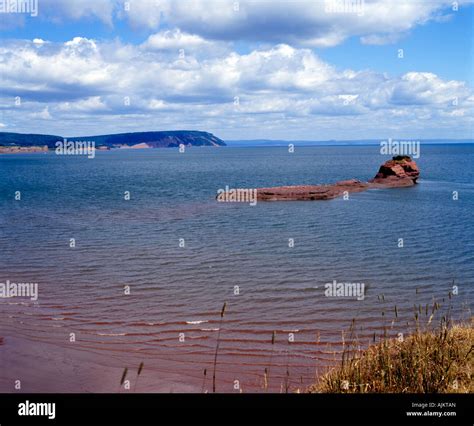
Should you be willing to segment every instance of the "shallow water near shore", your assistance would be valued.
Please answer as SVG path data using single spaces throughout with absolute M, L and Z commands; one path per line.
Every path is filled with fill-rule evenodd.
M 0 392 L 14 391 L 14 380 L 22 380 L 22 391 L 117 392 L 124 367 L 130 368 L 133 392 L 199 392 L 212 389 L 212 372 L 218 327 L 222 327 L 217 369 L 217 390 L 223 392 L 262 392 L 265 367 L 269 372 L 268 389 L 280 392 L 288 379 L 290 389 L 307 386 L 339 358 L 342 339 L 355 318 L 358 338 L 367 345 L 387 327 L 390 335 L 409 332 L 415 304 L 432 304 L 434 299 L 452 304 L 453 319 L 469 319 L 474 293 L 474 144 L 422 145 L 420 158 L 416 160 L 422 173 L 418 185 L 410 188 L 375 190 L 350 195 L 349 200 L 303 202 L 216 203 L 215 196 L 219 188 L 248 188 L 303 184 L 323 184 L 351 178 L 369 180 L 389 157 L 380 155 L 378 146 L 331 146 L 297 147 L 293 155 L 284 147 L 189 148 L 184 154 L 168 149 L 97 152 L 95 159 L 44 154 L 15 154 L 0 156 L 0 282 L 38 282 L 39 296 L 37 303 L 24 298 L 0 299 L 2 319 L 0 326 Z M 365 298 L 326 297 L 325 284 L 334 282 L 366 284 Z M 138 383 L 135 376 L 140 361 L 146 365 Z M 455 283 L 460 292 L 450 300 L 446 297 Z M 220 311 L 225 301 L 228 306 L 221 326 Z M 21 201 L 15 201 L 15 191 L 21 191 Z M 130 191 L 130 200 L 124 200 L 124 191 Z M 70 239 L 75 238 L 76 248 L 70 248 Z M 459 199 L 453 201 L 453 191 L 458 191 Z

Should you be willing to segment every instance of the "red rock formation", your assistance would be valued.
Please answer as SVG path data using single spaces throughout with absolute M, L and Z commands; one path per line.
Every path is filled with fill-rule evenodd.
M 257 188 L 257 200 L 262 201 L 288 201 L 323 200 L 332 199 L 344 195 L 344 193 L 361 192 L 371 188 L 390 188 L 411 186 L 415 184 L 419 174 L 419 170 L 415 162 L 409 156 L 397 156 L 383 164 L 374 178 L 368 182 L 362 182 L 355 179 L 340 181 L 330 185 L 312 185 L 286 186 L 266 188 Z
M 257 188 L 257 200 L 266 201 L 286 200 L 290 201 L 305 200 L 321 200 L 332 199 L 343 195 L 345 191 L 350 192 L 360 192 L 366 190 L 370 184 L 353 179 L 352 180 L 340 181 L 330 185 L 313 185 L 287 186 L 267 188 Z
M 415 184 L 419 176 L 419 170 L 417 164 L 408 156 L 396 156 L 382 165 L 379 170 L 376 176 L 371 180 L 369 182 L 373 184 L 392 187 L 410 186 Z

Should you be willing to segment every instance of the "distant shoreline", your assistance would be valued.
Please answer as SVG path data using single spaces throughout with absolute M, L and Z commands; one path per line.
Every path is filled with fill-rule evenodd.
M 288 148 L 289 144 L 293 144 L 296 147 L 302 148 L 317 147 L 371 147 L 379 145 L 380 142 L 365 141 L 353 142 L 322 142 L 316 141 L 312 142 L 308 141 L 270 141 L 264 144 L 257 141 L 226 141 L 226 148 Z M 21 146 L 17 145 L 9 146 L 4 146 L 0 145 L 0 155 L 5 154 L 20 154 L 43 153 L 54 152 L 56 148 L 50 148 L 47 146 Z M 153 150 L 161 148 L 180 148 L 178 147 L 153 147 L 146 144 L 140 144 L 138 145 L 125 145 L 109 147 L 107 146 L 99 146 L 93 149 L 100 152 L 109 151 L 132 151 Z M 457 140 L 452 142 L 446 141 L 419 141 L 424 146 L 469 146 L 474 145 L 474 140 Z M 186 148 L 216 148 L 216 146 L 204 145 L 185 145 Z
M 87 146 L 115 148 L 139 146 L 137 147 L 148 146 L 154 148 L 161 148 L 187 146 L 226 146 L 225 142 L 211 133 L 194 130 L 176 130 L 174 131 L 157 131 L 139 132 L 98 135 L 78 137 L 66 137 L 57 135 L 37 134 L 26 134 L 10 132 L 0 132 L 0 146 L 11 147 L 17 146 L 26 147 L 46 146 L 50 149 L 56 148 L 58 143 L 69 144 L 87 144 Z
M 44 146 L 0 146 L 0 154 L 7 154 L 28 153 L 44 153 L 49 151 L 48 147 L 46 145 Z

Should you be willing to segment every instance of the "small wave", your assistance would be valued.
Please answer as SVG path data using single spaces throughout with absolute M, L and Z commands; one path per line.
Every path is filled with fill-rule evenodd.
M 202 328 L 204 329 L 199 329 L 202 331 L 219 331 L 219 328 Z
M 7 302 L 8 305 L 15 305 L 28 306 L 31 305 L 27 302 Z M 11 297 L 5 297 L 8 298 L 13 298 Z
M 186 324 L 191 325 L 195 325 L 209 322 L 206 320 L 197 320 L 195 321 L 186 321 Z
M 161 325 L 165 325 L 168 323 L 162 322 L 149 322 L 144 321 L 140 322 L 135 322 L 129 323 L 126 325 L 133 327 L 137 327 L 152 326 Z M 119 322 L 122 324 L 123 324 L 123 322 Z M 118 323 L 117 321 L 116 323 Z
M 127 334 L 125 333 L 96 333 L 100 336 L 124 336 Z

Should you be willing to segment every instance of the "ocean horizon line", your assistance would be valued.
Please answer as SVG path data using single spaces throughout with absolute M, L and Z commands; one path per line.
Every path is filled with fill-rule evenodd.
M 382 141 L 386 141 L 389 139 L 384 139 L 375 139 L 339 140 L 272 140 L 262 139 L 240 140 L 224 140 L 228 147 L 245 146 L 272 147 L 270 146 L 286 146 L 289 144 L 297 144 L 305 146 L 366 146 L 379 145 Z M 427 145 L 469 145 L 474 144 L 474 139 L 416 139 L 420 144 Z M 414 139 L 407 139 L 403 138 L 395 139 L 391 140 L 404 141 L 414 141 Z

